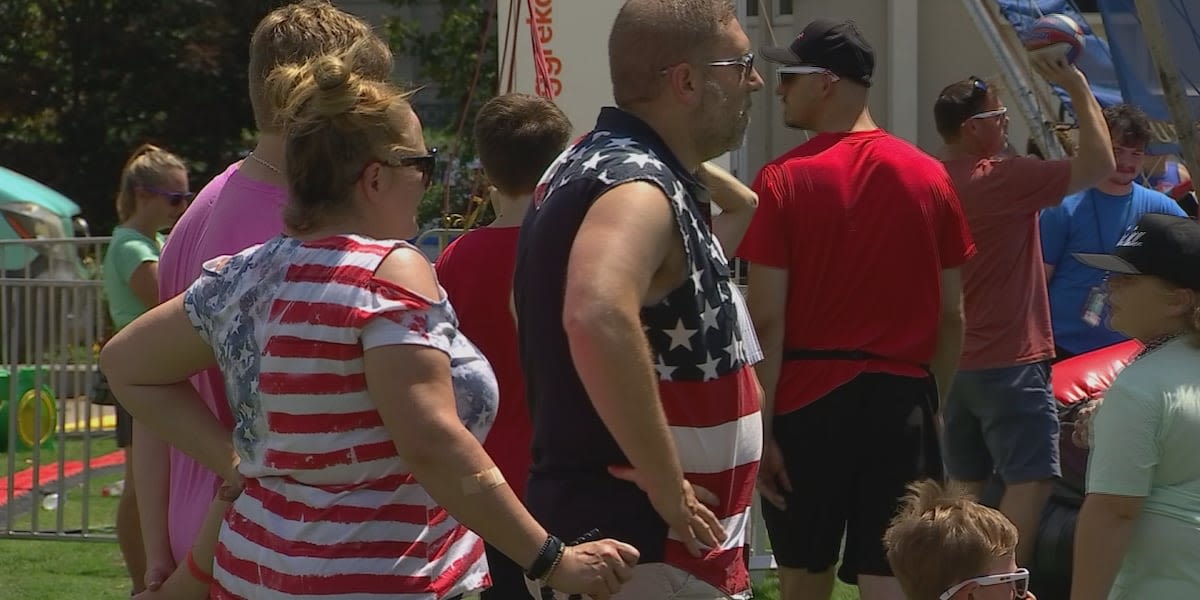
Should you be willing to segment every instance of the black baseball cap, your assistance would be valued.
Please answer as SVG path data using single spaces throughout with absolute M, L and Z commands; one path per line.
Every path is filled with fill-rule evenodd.
M 1121 237 L 1113 254 L 1073 253 L 1074 257 L 1088 266 L 1115 273 L 1139 275 L 1153 275 L 1180 286 L 1200 291 L 1200 223 L 1188 218 L 1162 214 L 1150 213 L 1142 216 L 1135 227 Z
M 840 22 L 828 19 L 818 19 L 809 23 L 787 47 L 765 47 L 760 49 L 760 54 L 768 61 L 788 66 L 812 66 L 825 68 L 841 77 L 853 80 L 870 87 L 875 61 L 873 49 L 861 34 L 853 21 Z

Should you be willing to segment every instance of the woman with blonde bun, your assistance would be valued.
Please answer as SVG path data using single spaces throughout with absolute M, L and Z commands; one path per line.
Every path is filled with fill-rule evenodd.
M 109 344 L 101 358 L 116 392 L 139 397 L 129 410 L 156 433 L 243 490 L 224 515 L 211 562 L 192 549 L 198 572 L 211 567 L 213 598 L 289 599 L 303 597 L 444 599 L 480 590 L 489 585 L 482 536 L 537 578 L 564 592 L 608 598 L 630 577 L 638 556 L 635 548 L 609 539 L 569 546 L 548 533 L 524 509 L 480 444 L 496 415 L 497 387 L 489 363 L 457 329 L 457 319 L 422 252 L 401 240 L 415 236 L 417 205 L 432 177 L 434 158 L 423 142 L 421 126 L 403 92 L 353 73 L 353 49 L 344 56 L 326 56 L 302 65 L 279 67 L 268 80 L 268 91 L 282 109 L 290 199 L 283 216 L 289 233 L 231 257 L 216 258 L 188 291 L 136 321 Z M 185 377 L 214 363 L 221 368 L 236 423 L 232 437 L 200 402 Z

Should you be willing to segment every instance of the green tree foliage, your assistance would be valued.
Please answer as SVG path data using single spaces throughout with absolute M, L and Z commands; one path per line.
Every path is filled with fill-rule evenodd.
M 463 215 L 468 209 L 472 196 L 480 193 L 479 179 L 474 172 L 476 154 L 471 134 L 475 116 L 479 108 L 498 91 L 498 28 L 495 14 L 496 0 L 437 0 L 437 29 L 422 30 L 416 19 L 389 18 L 386 26 L 391 45 L 397 54 L 414 57 L 418 65 L 418 80 L 412 83 L 421 89 L 413 99 L 425 126 L 427 142 L 440 147 L 443 168 L 449 170 L 449 196 L 441 182 L 429 190 L 421 206 L 419 217 L 421 224 L 438 222 L 447 201 L 449 214 Z M 394 7 L 418 10 L 432 3 L 428 0 L 388 0 Z
M 0 96 L 0 164 L 50 185 L 80 203 L 95 233 L 106 234 L 115 222 L 113 202 L 120 169 L 130 152 L 142 142 L 155 142 L 181 155 L 190 165 L 195 190 L 246 149 L 254 124 L 247 96 L 248 41 L 257 22 L 283 0 L 0 0 L 0 79 L 5 90 Z

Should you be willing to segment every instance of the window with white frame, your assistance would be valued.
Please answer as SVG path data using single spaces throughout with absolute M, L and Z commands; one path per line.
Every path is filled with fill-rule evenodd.
M 789 22 L 794 13 L 794 0 L 744 0 L 744 16 L 751 19 L 759 16 L 765 14 L 770 16 L 772 22 L 780 22 L 785 23 Z

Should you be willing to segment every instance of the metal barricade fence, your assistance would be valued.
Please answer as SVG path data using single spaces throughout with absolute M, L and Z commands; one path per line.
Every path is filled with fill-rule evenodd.
M 98 521 L 92 513 L 93 499 L 102 483 L 121 479 L 123 460 L 113 441 L 114 407 L 89 404 L 86 396 L 95 376 L 98 345 L 106 331 L 107 321 L 99 270 L 108 238 L 0 240 L 0 372 L 0 491 L 0 538 L 77 539 L 112 539 L 113 514 L 105 514 Z
M 413 242 L 414 245 L 422 251 L 431 262 L 435 262 L 443 250 L 466 231 L 458 228 L 434 228 L 421 232 Z

